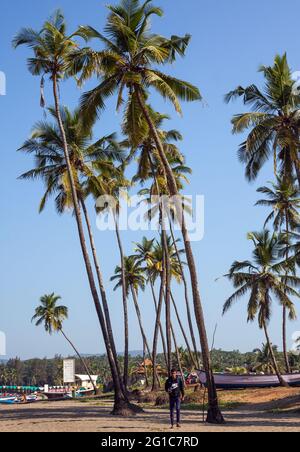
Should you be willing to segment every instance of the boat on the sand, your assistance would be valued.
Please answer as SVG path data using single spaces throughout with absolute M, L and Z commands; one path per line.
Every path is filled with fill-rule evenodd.
M 279 387 L 280 385 L 277 375 L 251 375 L 249 374 L 245 375 L 223 374 L 214 374 L 215 382 L 217 389 L 237 389 L 260 388 L 268 388 Z M 286 382 L 286 383 L 292 387 L 300 387 L 300 374 L 298 373 L 297 374 L 281 375 Z M 207 381 L 205 371 L 198 371 L 198 376 L 202 385 L 206 386 Z

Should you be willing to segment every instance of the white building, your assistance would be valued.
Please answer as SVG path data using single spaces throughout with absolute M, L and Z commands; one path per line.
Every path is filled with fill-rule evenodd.
M 75 375 L 76 380 L 76 384 L 81 387 L 86 389 L 87 390 L 93 389 L 90 379 L 88 375 Z M 91 375 L 91 377 L 95 385 L 97 385 L 98 375 Z

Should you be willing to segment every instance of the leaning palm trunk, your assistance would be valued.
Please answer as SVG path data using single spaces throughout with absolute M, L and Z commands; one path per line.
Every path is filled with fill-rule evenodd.
M 161 278 L 160 292 L 158 305 L 157 310 L 156 320 L 154 333 L 153 346 L 152 363 L 153 361 L 153 376 L 152 391 L 157 391 L 158 387 L 158 384 L 156 376 L 157 370 L 157 350 L 158 346 L 159 328 L 162 310 L 164 298 L 164 284 L 166 272 L 165 269 L 164 260 L 164 256 L 163 258 L 163 262 Z
M 283 307 L 283 317 L 282 326 L 283 346 L 283 350 L 285 362 L 286 371 L 289 375 L 291 373 L 291 369 L 288 356 L 287 345 L 287 331 L 286 333 L 287 325 L 287 309 L 285 305 Z
M 279 368 L 270 339 L 267 327 L 265 320 L 263 323 L 263 327 L 265 334 L 267 343 L 272 361 L 275 372 L 278 378 L 279 382 L 282 387 L 287 387 L 289 386 L 282 376 L 280 372 Z
M 178 262 L 180 267 L 182 279 L 184 285 L 185 299 L 187 315 L 192 342 L 195 356 L 193 363 L 196 359 L 196 368 L 200 369 L 200 364 L 197 346 L 194 330 L 190 307 L 188 288 L 188 284 L 186 279 L 182 261 L 181 258 L 176 241 L 174 232 L 171 219 L 169 219 L 170 227 L 171 234 L 175 249 Z
M 163 248 L 165 256 L 166 271 L 165 292 L 166 319 L 166 327 L 167 349 L 167 362 L 168 374 L 171 375 L 172 365 L 172 351 L 171 328 L 171 272 L 170 259 L 167 238 L 164 219 L 163 213 L 161 216 L 161 222 L 162 236 Z
M 114 213 L 114 217 L 116 229 L 116 233 L 117 239 L 120 255 L 121 260 L 122 282 L 122 295 L 124 318 L 124 333 L 125 337 L 124 360 L 124 377 L 123 375 L 125 389 L 127 392 L 128 388 L 128 384 L 129 362 L 129 337 L 128 314 L 128 309 L 126 289 L 126 281 L 125 266 L 124 253 L 120 234 L 119 225 L 119 218 L 118 213 Z
M 188 339 L 179 314 L 175 299 L 174 298 L 172 291 L 171 294 L 171 298 L 172 302 L 175 312 L 178 323 L 184 339 L 185 341 L 186 346 L 191 360 L 191 364 L 197 369 L 197 363 L 194 356 L 193 355 Z
M 287 308 L 285 304 L 283 306 L 283 320 L 282 327 L 283 349 L 285 363 L 286 371 L 289 375 L 291 373 L 291 369 L 288 356 L 287 347 Z M 286 229 L 287 237 L 289 237 L 289 216 L 287 210 L 286 211 Z M 286 259 L 288 262 L 289 256 L 289 247 L 287 243 L 286 252 Z M 286 272 L 286 276 L 288 276 L 288 269 Z M 287 284 L 287 280 L 286 279 L 285 284 L 286 285 Z
M 91 292 L 99 321 L 102 331 L 108 358 L 110 364 L 115 390 L 115 404 L 113 414 L 122 414 L 123 410 L 129 408 L 129 402 L 121 387 L 120 380 L 120 375 L 118 371 L 111 344 L 108 334 L 105 320 L 99 298 L 95 282 L 91 263 L 86 244 L 82 220 L 74 178 L 71 166 L 66 135 L 61 117 L 58 90 L 58 82 L 56 72 L 53 75 L 53 92 L 55 103 L 55 107 L 59 129 L 61 133 L 66 164 L 69 178 L 73 201 L 76 220 L 81 248 L 85 264 Z
M 158 181 L 156 175 L 154 166 L 150 152 L 148 150 L 148 158 L 150 165 L 153 178 L 155 182 L 157 193 L 158 198 L 159 196 L 159 217 L 161 229 L 162 247 L 164 251 L 164 260 L 166 268 L 165 300 L 166 302 L 166 326 L 167 348 L 167 365 L 168 373 L 171 374 L 172 349 L 171 332 L 171 302 L 170 304 L 171 296 L 171 265 L 169 253 L 164 214 L 164 207 L 160 195 L 160 189 Z
M 97 253 L 96 248 L 95 242 L 87 209 L 84 201 L 82 197 L 80 197 L 80 201 L 84 215 L 87 229 L 91 248 L 95 267 L 102 301 L 106 324 L 107 329 L 107 333 L 110 341 L 114 358 L 119 376 L 121 375 L 120 370 L 118 358 L 116 350 L 112 327 L 109 310 L 105 288 L 99 260 Z M 120 380 L 121 388 L 123 382 Z M 126 388 L 122 388 L 123 392 Z
M 165 339 L 163 330 L 162 325 L 160 319 L 159 322 L 159 326 L 162 343 L 164 356 L 165 363 L 167 369 L 167 352 Z M 157 317 L 158 309 L 158 303 L 157 301 L 153 283 L 152 279 L 150 277 L 150 283 L 153 299 L 155 307 L 155 312 Z
M 182 380 L 184 387 L 186 387 L 186 383 L 184 374 L 181 361 L 179 350 L 177 342 L 175 333 L 172 324 L 171 325 L 171 330 L 174 343 L 175 351 L 176 351 L 176 355 L 178 363 L 179 369 L 182 379 Z
M 203 363 L 206 374 L 208 393 L 208 406 L 207 423 L 224 424 L 224 419 L 219 407 L 216 387 L 212 370 L 209 347 L 206 330 L 203 310 L 200 296 L 198 278 L 194 257 L 182 209 L 177 186 L 172 170 L 165 154 L 163 146 L 155 126 L 151 118 L 146 105 L 144 97 L 140 90 L 139 86 L 135 86 L 138 101 L 142 110 L 158 150 L 160 158 L 164 167 L 170 193 L 170 195 L 175 197 L 176 207 L 178 219 L 181 227 L 190 274 L 192 289 L 193 293 L 194 307 L 199 333 L 202 351 Z
M 95 395 L 97 395 L 97 388 L 92 378 L 89 370 L 87 365 L 85 361 L 82 357 L 79 352 L 71 341 L 66 335 L 62 329 L 60 329 L 61 334 L 62 334 L 67 341 L 71 346 L 75 352 L 83 366 L 87 375 L 88 375 L 91 384 L 92 384 L 94 391 Z
M 143 343 L 149 356 L 149 358 L 151 358 L 151 354 L 150 349 L 148 342 L 143 325 L 142 320 L 141 312 L 140 311 L 137 296 L 137 294 L 135 289 L 132 285 L 131 287 L 131 291 L 138 320 L 141 333 L 143 341 Z
M 144 340 L 143 347 L 143 355 L 144 369 L 146 385 L 146 388 L 150 387 L 149 386 L 148 376 L 147 372 L 146 357 L 146 349 L 145 342 Z

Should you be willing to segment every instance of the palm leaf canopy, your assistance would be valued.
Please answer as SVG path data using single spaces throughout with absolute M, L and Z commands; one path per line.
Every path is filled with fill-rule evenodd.
M 130 126 L 130 137 L 134 140 L 136 131 L 141 125 L 142 112 L 137 97 L 137 88 L 142 93 L 146 100 L 148 91 L 151 88 L 158 92 L 162 97 L 172 102 L 177 112 L 181 112 L 180 100 L 189 101 L 201 100 L 200 91 L 190 83 L 176 78 L 158 70 L 158 67 L 174 62 L 178 56 L 184 56 L 190 40 L 190 36 L 186 35 L 182 37 L 174 36 L 167 38 L 151 32 L 150 19 L 153 15 L 161 17 L 163 13 L 161 9 L 154 6 L 151 0 L 143 2 L 135 0 L 127 0 L 113 6 L 108 6 L 109 13 L 103 34 L 88 26 L 81 26 L 77 34 L 87 40 L 96 39 L 100 42 L 101 50 L 96 50 L 89 48 L 80 49 L 74 52 L 72 60 L 74 74 L 82 72 L 78 83 L 82 83 L 94 74 L 98 76 L 99 82 L 96 87 L 82 96 L 81 105 L 87 121 L 91 120 L 105 108 L 106 99 L 116 93 L 118 109 L 126 102 L 125 115 Z M 125 97 L 125 89 L 127 93 L 127 101 Z
M 70 66 L 71 56 L 75 50 L 79 49 L 78 43 L 74 39 L 77 33 L 67 35 L 67 28 L 64 14 L 58 9 L 43 25 L 41 30 L 37 31 L 30 28 L 24 28 L 13 38 L 13 46 L 16 48 L 22 45 L 25 45 L 32 49 L 34 56 L 28 59 L 28 69 L 34 75 L 43 75 L 48 74 L 52 80 L 54 75 L 59 79 L 66 78 L 74 74 L 74 68 Z
M 56 332 L 60 331 L 62 329 L 63 321 L 68 318 L 68 308 L 65 306 L 60 306 L 56 304 L 60 301 L 61 297 L 56 295 L 53 293 L 49 295 L 45 295 L 40 298 L 40 306 L 36 307 L 35 313 L 32 319 L 32 323 L 35 321 L 36 326 L 44 325 L 45 331 L 51 335 Z
M 300 223 L 299 211 L 300 207 L 300 191 L 298 185 L 296 185 L 294 181 L 286 178 L 281 178 L 277 177 L 276 183 L 270 183 L 270 187 L 266 186 L 258 189 L 258 193 L 265 195 L 265 199 L 259 200 L 255 205 L 266 207 L 270 207 L 272 210 L 266 221 L 265 226 L 273 219 L 274 230 L 279 231 L 283 228 L 286 230 L 294 230 Z
M 125 257 L 124 262 L 125 275 L 126 285 L 126 289 L 127 297 L 129 296 L 130 290 L 133 288 L 137 293 L 140 288 L 143 292 L 145 290 L 146 284 L 145 269 L 137 259 L 133 256 L 128 256 L 130 257 Z M 115 271 L 115 275 L 111 277 L 111 282 L 117 282 L 116 287 L 115 285 L 114 291 L 122 287 L 122 268 L 118 266 Z
M 268 323 L 271 317 L 271 310 L 273 299 L 276 299 L 282 306 L 286 306 L 288 310 L 290 319 L 294 320 L 296 316 L 295 308 L 292 299 L 293 297 L 300 298 L 299 292 L 297 289 L 300 285 L 300 278 L 294 275 L 288 275 L 285 263 L 280 262 L 280 257 L 282 253 L 282 249 L 285 245 L 285 238 L 281 235 L 271 234 L 265 229 L 263 232 L 253 232 L 248 235 L 248 239 L 252 241 L 254 247 L 251 261 L 237 261 L 233 263 L 229 272 L 226 276 L 232 283 L 236 291 L 226 301 L 223 308 L 223 315 L 232 307 L 234 303 L 249 294 L 247 313 L 248 311 L 248 321 L 254 321 L 257 315 L 260 328 L 263 328 L 264 324 Z
M 87 187 L 91 180 L 97 185 L 99 191 L 105 191 L 109 180 L 118 170 L 113 162 L 122 163 L 126 156 L 124 146 L 117 142 L 116 135 L 112 134 L 101 138 L 95 142 L 91 141 L 93 137 L 92 128 L 87 128 L 82 122 L 79 110 L 72 112 L 64 106 L 61 110 L 61 115 L 68 143 L 70 160 L 76 187 L 81 198 L 87 196 L 90 192 Z M 61 134 L 56 121 L 51 122 L 41 121 L 34 126 L 30 139 L 26 141 L 20 149 L 20 151 L 33 155 L 35 162 L 34 168 L 20 176 L 21 179 L 40 179 L 45 183 L 46 191 L 40 203 L 40 212 L 44 209 L 49 198 L 54 195 L 57 212 L 62 214 L 66 208 L 73 208 L 73 202 L 65 158 Z M 56 115 L 54 108 L 48 108 L 50 115 L 55 121 Z
M 235 115 L 232 121 L 234 134 L 248 132 L 247 139 L 240 146 L 238 154 L 240 161 L 246 166 L 246 176 L 248 180 L 255 180 L 263 166 L 273 155 L 275 171 L 277 173 L 277 162 L 279 162 L 281 174 L 292 177 L 294 169 L 299 170 L 298 158 L 300 119 L 299 111 L 300 101 L 299 92 L 294 89 L 294 82 L 286 54 L 282 56 L 276 55 L 273 66 L 262 66 L 259 70 L 263 75 L 266 82 L 262 90 L 255 85 L 251 85 L 245 88 L 240 86 L 225 96 L 227 102 L 241 97 L 245 106 L 251 108 L 250 112 Z

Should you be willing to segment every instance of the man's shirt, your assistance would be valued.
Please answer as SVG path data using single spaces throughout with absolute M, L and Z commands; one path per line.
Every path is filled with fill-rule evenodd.
M 166 382 L 165 387 L 166 392 L 170 395 L 171 398 L 180 398 L 180 396 L 184 397 L 184 386 L 181 378 L 178 377 L 175 381 L 171 376 Z

